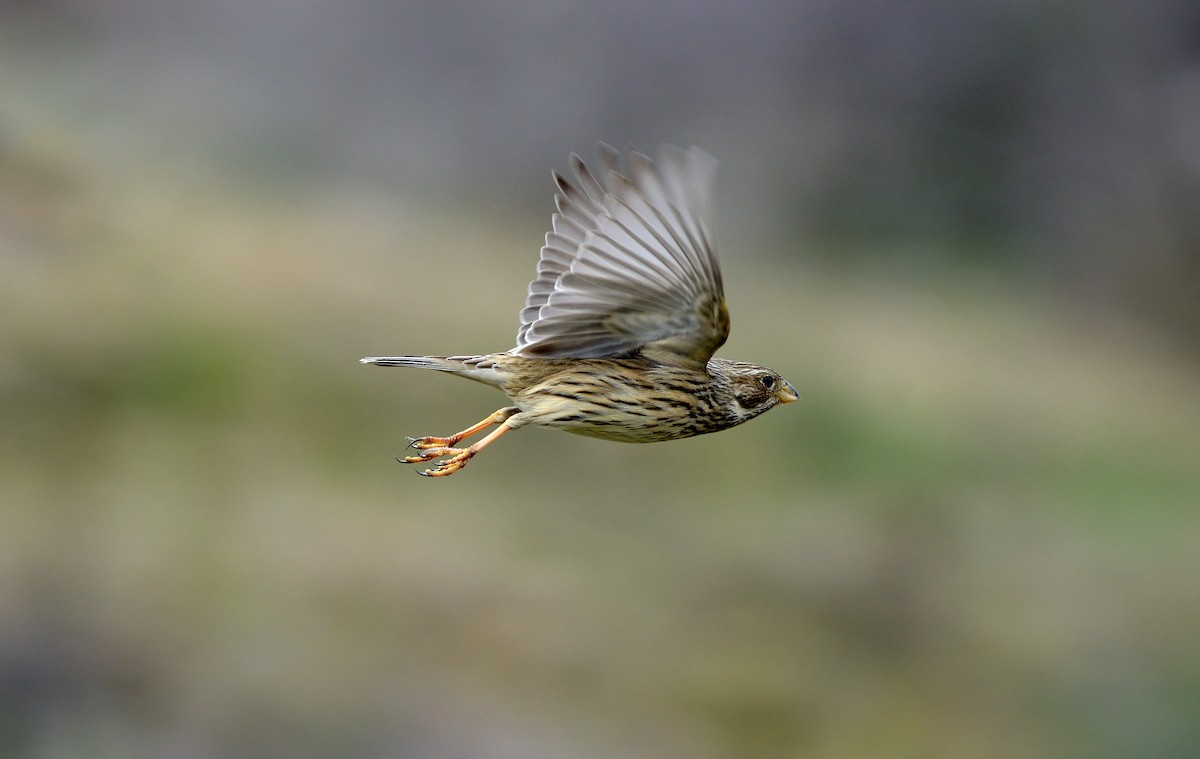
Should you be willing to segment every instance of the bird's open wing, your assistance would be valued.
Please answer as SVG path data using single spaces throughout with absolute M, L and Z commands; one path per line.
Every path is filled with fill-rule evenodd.
M 631 151 L 621 172 L 618 152 L 604 144 L 599 145 L 603 185 L 577 155 L 570 156 L 576 182 L 555 173 L 557 208 L 529 291 L 513 353 L 521 356 L 595 358 L 638 352 L 664 360 L 704 365 L 729 334 L 729 321 L 709 211 L 716 160 L 699 149 L 662 146 L 657 163 L 641 153 Z

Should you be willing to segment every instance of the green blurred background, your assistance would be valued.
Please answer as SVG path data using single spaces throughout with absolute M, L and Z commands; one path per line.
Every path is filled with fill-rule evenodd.
M 0 11 L 0 755 L 15 757 L 1196 757 L 1200 752 L 1200 17 L 1193 2 L 1100 3 L 608 2 L 319 3 L 6 1 Z M 493 390 L 440 375 L 359 366 L 364 354 L 489 352 L 508 348 L 552 207 L 549 171 L 600 139 L 619 145 L 698 144 L 721 159 L 717 216 L 734 326 L 723 355 L 772 365 L 799 388 L 803 400 L 730 432 L 662 445 L 631 447 L 530 428 L 505 439 L 452 479 L 428 481 L 392 461 L 408 435 L 452 433 L 505 403 Z

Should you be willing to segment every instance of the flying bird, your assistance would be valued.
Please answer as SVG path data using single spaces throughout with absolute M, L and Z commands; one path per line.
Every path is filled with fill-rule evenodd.
M 404 463 L 432 463 L 418 473 L 432 477 L 450 476 L 507 431 L 532 424 L 613 441 L 645 444 L 725 430 L 799 397 L 793 386 L 774 371 L 763 366 L 713 357 L 728 336 L 730 323 L 710 216 L 711 192 L 717 161 L 702 150 L 663 145 L 656 161 L 636 151 L 627 153 L 622 169 L 620 152 L 602 143 L 598 147 L 600 171 L 593 173 L 575 153 L 570 156 L 573 180 L 554 171 L 556 209 L 522 313 L 514 349 L 488 355 L 367 357 L 361 363 L 441 370 L 498 388 L 513 402 L 470 427 L 447 437 L 408 438 L 416 454 L 397 459 Z M 495 427 L 469 447 L 457 447 L 466 438 Z

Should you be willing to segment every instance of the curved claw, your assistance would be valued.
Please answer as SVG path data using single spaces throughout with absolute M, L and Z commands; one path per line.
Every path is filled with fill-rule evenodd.
M 464 457 L 460 460 L 458 456 L 438 463 L 435 467 L 423 470 L 417 470 L 417 473 L 426 477 L 441 477 L 450 475 L 456 472 L 464 466 L 468 457 Z
M 461 469 L 474 454 L 470 449 L 440 448 L 423 451 L 424 456 L 405 457 L 402 463 L 417 463 L 445 457 L 442 461 L 437 462 L 433 467 L 417 471 L 421 476 L 430 477 L 438 477 L 447 476 Z
M 397 457 L 398 462 L 407 464 L 425 462 L 445 456 L 453 456 L 462 453 L 461 449 L 440 447 L 433 447 L 419 451 L 418 455 L 412 456 L 408 456 L 401 458 Z

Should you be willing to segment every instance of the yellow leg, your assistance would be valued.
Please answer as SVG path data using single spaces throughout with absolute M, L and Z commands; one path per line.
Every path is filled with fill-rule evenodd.
M 481 431 L 495 424 L 501 424 L 518 412 L 518 408 L 514 406 L 500 409 L 478 423 L 448 437 L 427 436 L 418 438 L 409 438 L 408 448 L 423 450 L 432 448 L 453 446 L 464 439 Z M 415 460 L 413 461 L 427 460 L 420 457 L 407 457 Z M 414 463 L 412 460 L 404 463 Z
M 487 418 L 463 431 L 447 438 L 425 437 L 412 440 L 409 446 L 422 451 L 419 455 L 397 459 L 403 463 L 418 463 L 446 457 L 432 468 L 419 471 L 421 475 L 434 477 L 447 476 L 464 467 L 473 456 L 513 427 L 507 422 L 520 411 L 515 407 L 508 407 L 495 412 Z M 467 437 L 498 423 L 499 427 L 474 444 L 463 450 L 451 446 Z

